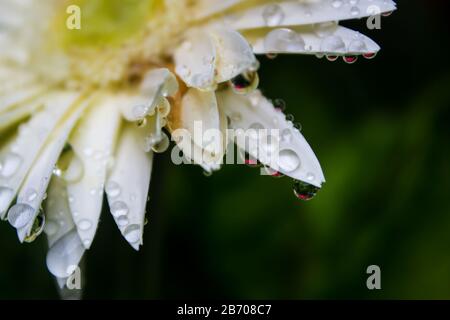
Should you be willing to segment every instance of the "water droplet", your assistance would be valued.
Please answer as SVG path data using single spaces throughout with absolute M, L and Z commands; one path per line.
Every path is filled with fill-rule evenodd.
M 335 35 L 331 35 L 323 39 L 323 40 L 321 44 L 321 51 L 328 53 L 341 53 L 345 51 L 345 44 L 341 37 Z
M 267 166 L 264 169 L 267 175 L 268 175 L 275 178 L 280 178 L 284 176 L 282 173 Z
M 140 241 L 141 234 L 140 230 L 140 226 L 136 224 L 131 224 L 133 225 L 130 225 L 125 229 L 123 234 L 125 238 L 129 243 L 134 244 Z
M 11 208 L 8 213 L 8 220 L 11 225 L 17 229 L 19 229 L 25 226 L 29 223 L 31 222 L 35 215 L 35 209 L 29 205 L 25 204 L 18 203 Z
M 315 179 L 315 175 L 312 173 L 308 173 L 307 176 L 307 180 L 310 181 L 314 181 Z
M 132 108 L 132 112 L 135 119 L 143 119 L 146 115 L 148 111 L 148 110 L 147 106 L 143 105 L 137 105 Z
M 284 28 L 276 29 L 268 33 L 264 40 L 264 45 L 267 52 L 277 53 L 282 52 L 300 52 L 304 51 L 305 47 L 305 43 L 303 37 L 298 33 L 290 29 Z
M 77 266 L 85 250 L 76 230 L 74 229 L 60 239 L 49 249 L 46 260 L 49 271 L 55 276 L 61 278 L 65 278 L 70 276 L 69 267 L 73 266 Z
M 337 22 L 333 21 L 328 22 L 320 23 L 314 25 L 314 32 L 318 37 L 323 38 L 329 36 L 331 36 L 336 30 L 338 26 Z
M 326 55 L 326 59 L 331 62 L 333 62 L 337 60 L 338 60 L 339 56 L 335 55 Z
M 240 94 L 247 94 L 254 91 L 258 86 L 259 84 L 259 80 L 258 73 L 253 71 L 248 71 L 241 74 L 230 80 L 231 85 L 234 92 Z
M 348 48 L 348 52 L 353 53 L 358 53 L 363 52 L 367 50 L 367 47 L 365 42 L 361 40 L 354 40 L 349 44 Z
M 36 218 L 33 223 L 30 233 L 24 240 L 25 242 L 30 243 L 32 242 L 41 234 L 44 229 L 46 223 L 45 222 L 45 217 L 43 213 L 41 212 Z
M 160 141 L 153 145 L 152 150 L 156 153 L 163 153 L 168 149 L 170 145 L 170 141 L 167 135 L 163 131 Z
M 351 8 L 350 11 L 351 15 L 354 16 L 358 16 L 361 12 L 359 8 L 355 6 Z
M 284 14 L 283 10 L 280 5 L 276 4 L 268 4 L 264 9 L 263 13 L 262 13 L 264 21 L 266 25 L 266 26 L 271 27 L 279 26 L 283 21 L 285 17 L 285 12 Z
M 129 224 L 129 220 L 127 216 L 125 215 L 121 216 L 120 216 L 116 219 L 118 226 L 123 227 Z
M 118 183 L 117 183 L 113 181 L 109 181 L 106 185 L 105 190 L 106 194 L 111 198 L 115 198 L 119 196 L 121 193 L 121 189 Z
M 31 202 L 35 200 L 36 199 L 38 195 L 36 191 L 33 189 L 29 189 L 26 193 L 26 194 L 25 198 L 27 202 Z
M 300 181 L 295 181 L 294 186 L 294 192 L 295 196 L 301 200 L 306 201 L 310 200 L 315 197 L 317 193 L 320 188 L 317 187 L 307 183 Z
M 344 56 L 343 58 L 344 62 L 348 64 L 352 64 L 356 63 L 357 59 L 358 61 L 358 56 Z
M 53 171 L 54 174 L 62 179 L 68 183 L 74 183 L 80 181 L 84 174 L 84 167 L 82 162 L 80 158 L 71 150 L 62 155 L 58 162 L 58 163 Z
M 373 53 L 367 53 L 363 54 L 363 57 L 366 59 L 370 59 L 368 60 L 373 59 L 377 56 L 377 53 L 375 52 Z
M 301 163 L 301 161 L 299 157 L 296 152 L 290 149 L 280 150 L 278 161 L 278 165 L 280 169 L 286 172 L 292 172 L 296 170 L 300 167 Z
M 113 216 L 117 218 L 121 216 L 127 215 L 129 211 L 129 209 L 126 203 L 122 201 L 115 201 L 111 206 L 111 212 Z
M 90 220 L 84 219 L 77 223 L 78 228 L 82 231 L 86 231 L 90 229 L 92 226 L 92 222 Z
M 337 9 L 341 7 L 343 3 L 343 1 L 341 0 L 333 0 L 332 2 L 332 6 Z
M 17 154 L 13 153 L 7 153 L 3 158 L 0 162 L 1 162 L 1 168 L 0 175 L 5 178 L 9 178 L 11 177 L 17 172 L 21 165 L 23 160 L 22 157 Z
M 286 110 L 286 104 L 284 100 L 282 99 L 275 99 L 273 103 L 274 106 L 276 110 L 283 112 Z
M 290 129 L 286 128 L 287 129 L 283 129 L 283 131 L 281 133 L 281 137 L 282 141 L 286 142 L 290 142 L 292 139 L 292 133 Z

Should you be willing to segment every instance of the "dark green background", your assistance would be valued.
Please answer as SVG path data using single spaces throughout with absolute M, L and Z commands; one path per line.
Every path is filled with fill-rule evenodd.
M 447 1 L 403 0 L 395 14 L 383 19 L 382 30 L 367 32 L 364 21 L 343 23 L 371 36 L 383 47 L 376 60 L 361 60 L 352 65 L 304 56 L 279 57 L 274 60 L 261 59 L 261 88 L 268 97 L 285 99 L 288 109 L 303 126 L 303 132 L 321 161 L 327 180 L 326 184 L 315 200 L 304 204 L 293 196 L 290 178 L 276 179 L 260 176 L 258 171 L 244 166 L 227 166 L 208 179 L 197 166 L 172 166 L 168 153 L 157 157 L 151 186 L 150 219 L 145 231 L 145 246 L 138 254 L 122 239 L 109 215 L 105 212 L 93 247 L 85 258 L 85 298 L 365 298 L 450 298 L 450 150 L 449 146 L 450 92 L 450 51 Z M 44 237 L 29 245 L 19 245 L 14 230 L 6 223 L 0 223 L 0 298 L 58 298 L 54 283 L 45 266 L 46 242 Z M 365 285 L 367 265 L 378 264 L 382 271 L 382 291 L 368 291 Z

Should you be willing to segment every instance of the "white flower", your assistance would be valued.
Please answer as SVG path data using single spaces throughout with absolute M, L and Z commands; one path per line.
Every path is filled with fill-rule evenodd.
M 154 153 L 167 150 L 169 139 L 162 128 L 172 133 L 182 128 L 193 134 L 195 123 L 200 122 L 205 129 L 216 129 L 224 133 L 226 129 L 277 129 L 282 132 L 276 171 L 302 182 L 296 190 L 299 197 L 308 198 L 325 180 L 319 163 L 303 136 L 279 110 L 255 88 L 258 83 L 256 54 L 272 54 L 289 53 L 327 56 L 330 61 L 342 56 L 346 62 L 354 62 L 357 56 L 373 57 L 379 49 L 375 43 L 361 34 L 338 25 L 335 21 L 366 17 L 373 13 L 374 6 L 380 14 L 395 10 L 395 2 L 388 0 L 303 0 L 299 1 L 207 0 L 69 0 L 0 0 L 0 211 L 0 215 L 16 228 L 20 241 L 33 241 L 45 227 L 50 247 L 46 261 L 50 272 L 59 279 L 67 278 L 94 240 L 105 192 L 108 199 L 110 210 L 123 236 L 137 250 L 142 243 L 146 203 Z M 174 139 L 186 156 L 209 172 L 219 169 L 227 144 L 226 137 L 215 150 L 193 135 L 191 139 Z M 76 8 L 81 9 L 81 19 L 71 29 L 67 19 L 77 19 Z M 241 150 L 253 154 L 244 143 L 237 143 Z M 271 164 L 257 155 L 263 164 Z

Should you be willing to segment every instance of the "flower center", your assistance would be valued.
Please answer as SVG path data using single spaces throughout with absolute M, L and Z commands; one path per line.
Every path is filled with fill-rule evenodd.
M 64 45 L 69 47 L 76 46 L 98 47 L 108 45 L 119 45 L 129 38 L 134 37 L 138 34 L 143 31 L 144 27 L 161 2 L 161 0 L 77 0 L 70 3 L 80 8 L 80 29 L 74 30 L 67 30 L 63 34 L 63 41 Z

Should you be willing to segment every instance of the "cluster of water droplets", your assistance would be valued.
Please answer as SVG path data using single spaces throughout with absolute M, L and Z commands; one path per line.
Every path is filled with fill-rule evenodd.
M 130 220 L 129 216 L 130 210 L 128 205 L 121 196 L 122 192 L 121 186 L 117 182 L 113 181 L 109 181 L 105 187 L 105 191 L 107 195 L 110 202 L 110 209 L 111 213 L 115 220 L 118 226 L 123 229 L 123 235 L 128 242 L 132 244 L 135 244 L 139 242 L 141 237 L 141 226 L 138 224 L 130 224 Z M 129 201 L 135 201 L 132 196 L 131 196 Z
M 304 53 L 313 52 L 313 45 L 306 43 L 301 34 L 292 29 L 285 27 L 286 18 L 287 14 L 281 5 L 276 3 L 272 3 L 265 6 L 262 14 L 265 25 L 271 28 L 275 28 L 266 35 L 264 39 L 264 47 L 268 58 L 272 59 L 276 57 L 278 53 L 289 52 L 302 52 Z M 312 31 L 320 40 L 320 47 L 315 49 L 321 52 L 316 54 L 318 58 L 326 56 L 329 61 L 336 61 L 341 56 L 343 61 L 349 64 L 355 63 L 360 55 L 367 59 L 372 59 L 376 56 L 376 52 L 368 52 L 364 38 L 358 34 L 347 45 L 342 37 L 336 34 L 337 22 L 325 22 L 323 23 L 317 23 L 312 26 Z M 359 0 L 332 0 L 323 6 L 329 5 L 336 10 L 349 10 L 351 17 L 360 17 L 364 9 L 359 4 Z M 307 9 L 303 8 L 304 14 L 309 17 L 315 13 Z M 392 12 L 381 14 L 388 17 Z M 300 1 L 299 6 L 305 6 Z
M 290 125 L 282 130 L 279 137 L 271 136 L 266 136 L 262 137 L 259 130 L 266 128 L 260 123 L 256 122 L 250 125 L 248 129 L 252 129 L 249 133 L 250 139 L 259 139 L 257 146 L 253 145 L 256 149 L 251 149 L 247 152 L 239 151 L 239 156 L 248 167 L 255 168 L 262 168 L 267 175 L 277 178 L 284 177 L 283 171 L 287 174 L 294 172 L 302 167 L 302 162 L 300 157 L 295 150 L 285 147 L 280 150 L 274 147 L 274 142 L 279 142 L 279 145 L 289 146 L 293 140 L 296 133 L 301 131 L 301 124 L 295 122 L 294 116 L 290 114 L 286 115 L 282 112 L 286 109 L 285 101 L 276 98 L 272 103 L 277 112 L 276 116 L 272 119 L 274 127 L 279 127 L 280 124 L 287 121 Z M 305 182 L 294 180 L 294 193 L 299 199 L 304 201 L 312 199 L 319 189 L 311 184 L 316 178 L 313 173 L 307 173 Z M 268 162 L 262 160 L 267 156 L 270 160 L 270 154 L 275 151 L 278 151 L 277 164 L 279 171 L 263 164 Z M 248 96 L 252 107 L 253 108 L 258 108 L 261 101 L 261 95 L 258 91 Z M 238 113 L 232 113 L 229 121 L 239 124 L 243 117 Z M 280 138 L 282 141 L 275 141 Z

